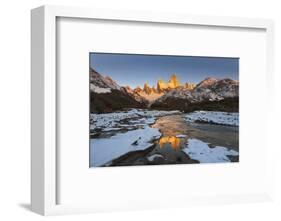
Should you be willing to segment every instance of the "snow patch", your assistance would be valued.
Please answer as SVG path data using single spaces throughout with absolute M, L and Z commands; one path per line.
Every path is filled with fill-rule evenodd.
M 129 126 L 145 126 L 149 124 L 153 124 L 154 123 L 156 119 L 154 118 L 158 117 L 172 114 L 181 113 L 178 111 L 160 111 L 136 109 L 131 109 L 128 111 L 116 112 L 112 113 L 98 114 L 90 114 L 90 129 L 93 130 L 110 131 L 112 127 L 113 128 L 126 128 Z
M 208 143 L 193 138 L 188 140 L 188 142 L 187 147 L 182 150 L 184 152 L 192 159 L 197 160 L 201 163 L 215 163 L 226 162 L 230 162 L 230 160 L 227 156 L 238 156 L 239 154 L 238 152 L 233 150 L 229 150 L 225 147 L 217 146 L 213 148 L 209 148 Z
M 90 84 L 90 90 L 96 93 L 100 93 L 98 94 L 103 93 L 110 93 L 111 92 L 111 88 L 102 88 L 92 84 Z
M 109 139 L 108 138 L 92 139 L 90 141 L 90 166 L 95 167 L 104 165 L 113 160 L 129 152 L 139 150 L 144 150 L 152 145 L 151 141 L 160 137 L 161 135 L 158 129 L 152 128 L 146 126 L 145 128 L 129 131 L 125 133 L 120 133 L 113 136 Z
M 176 135 L 177 138 L 184 138 L 188 135 L 178 134 L 180 135 Z
M 186 117 L 186 121 L 189 122 L 202 121 L 202 122 L 219 124 L 226 125 L 239 126 L 239 113 L 235 112 L 235 113 L 222 112 L 208 111 L 196 111 L 185 115 L 187 116 Z

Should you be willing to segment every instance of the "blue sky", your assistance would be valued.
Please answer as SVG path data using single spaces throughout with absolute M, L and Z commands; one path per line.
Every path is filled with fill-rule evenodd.
M 182 83 L 189 82 L 194 83 L 198 83 L 207 77 L 224 78 L 230 78 L 236 80 L 239 78 L 239 58 L 207 57 L 184 56 L 148 55 L 126 54 L 95 53 L 90 53 L 90 67 L 91 67 L 104 76 L 109 76 L 121 86 L 129 86 L 134 89 L 138 85 L 142 87 L 146 81 L 151 86 L 156 85 L 157 80 L 160 79 L 168 81 L 172 74 L 176 74 L 181 84 Z

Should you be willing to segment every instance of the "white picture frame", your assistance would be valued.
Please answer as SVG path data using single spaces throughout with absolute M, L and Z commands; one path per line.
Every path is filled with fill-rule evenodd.
M 72 206 L 61 204 L 57 204 L 57 180 L 60 175 L 57 171 L 57 150 L 56 152 L 57 138 L 56 130 L 57 124 L 57 119 L 56 115 L 57 107 L 57 99 L 56 99 L 58 87 L 56 76 L 56 21 L 58 17 L 69 18 L 80 18 L 115 21 L 113 20 L 123 21 L 153 23 L 176 25 L 182 24 L 195 25 L 210 27 L 233 28 L 242 28 L 263 29 L 266 33 L 266 73 L 267 79 L 266 86 L 268 102 L 269 107 L 272 107 L 273 97 L 273 89 L 272 87 L 274 79 L 273 70 L 273 31 L 274 29 L 272 20 L 262 19 L 239 18 L 227 17 L 201 16 L 178 14 L 163 14 L 143 12 L 101 10 L 85 8 L 55 6 L 43 6 L 32 10 L 31 15 L 31 22 L 32 26 L 31 35 L 31 40 L 32 44 L 31 49 L 32 54 L 31 77 L 32 89 L 31 93 L 32 107 L 32 131 L 31 156 L 32 160 L 31 169 L 31 207 L 34 212 L 44 215 L 91 212 L 112 210 L 112 208 L 99 208 L 84 206 L 82 202 L 78 204 L 82 206 Z M 229 195 L 221 196 L 194 196 L 194 198 L 187 200 L 187 204 L 193 203 L 198 204 L 243 202 L 252 202 L 268 200 L 272 199 L 272 187 L 273 183 L 272 174 L 272 165 L 271 146 L 266 146 L 267 153 L 266 165 L 267 187 L 263 192 L 255 194 L 232 194 L 230 189 Z M 270 123 L 270 109 L 265 123 Z M 149 208 L 162 207 L 161 202 L 158 206 L 148 205 Z M 122 210 L 128 208 L 116 208 Z M 182 202 L 186 201 L 183 197 Z

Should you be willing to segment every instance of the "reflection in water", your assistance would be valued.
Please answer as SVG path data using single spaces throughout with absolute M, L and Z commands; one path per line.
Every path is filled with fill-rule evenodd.
M 165 137 L 161 137 L 158 142 L 158 143 L 161 149 L 162 148 L 163 148 L 165 144 L 167 144 L 173 148 L 175 150 L 179 150 L 180 148 L 180 138 L 178 138 L 175 136 L 163 136 Z
M 157 141 L 159 149 L 162 153 L 165 152 L 169 151 L 170 152 L 169 155 L 176 154 L 171 152 L 170 151 L 178 151 L 183 148 L 185 147 L 186 142 L 186 138 L 180 137 L 178 136 L 185 136 L 187 129 L 187 125 L 185 121 L 181 115 L 171 115 L 169 116 L 165 116 L 158 119 L 152 127 L 155 128 L 159 129 L 162 134 L 162 137 Z

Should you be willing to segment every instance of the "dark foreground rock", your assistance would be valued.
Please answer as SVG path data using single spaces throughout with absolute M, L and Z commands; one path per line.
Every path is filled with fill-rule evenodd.
M 122 166 L 143 165 L 159 165 L 180 164 L 192 164 L 199 163 L 199 161 L 191 159 L 189 156 L 180 151 L 177 158 L 172 160 L 168 158 L 164 157 L 155 157 L 152 161 L 148 160 L 148 156 L 155 150 L 156 146 L 157 145 L 152 145 L 152 146 L 144 150 L 134 151 L 128 153 L 114 160 L 108 165 L 106 166 Z

